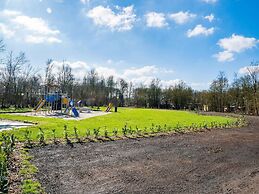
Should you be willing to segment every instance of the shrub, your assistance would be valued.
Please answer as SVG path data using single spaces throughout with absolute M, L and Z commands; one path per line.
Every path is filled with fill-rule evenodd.
M 98 128 L 94 128 L 94 132 L 95 138 L 98 138 L 100 130 L 98 129 L 100 128 L 96 129 Z
M 89 138 L 91 134 L 90 130 L 88 128 L 86 131 L 86 138 Z
M 54 144 L 57 144 L 56 135 L 56 129 L 52 129 L 53 141 Z
M 41 127 L 40 129 L 39 127 L 39 134 L 38 135 L 39 143 L 43 145 L 45 144 L 44 132 Z
M 119 129 L 115 128 L 113 130 L 113 136 L 115 136 L 115 138 L 118 134 L 118 130 Z
M 77 142 L 81 142 L 80 138 L 79 137 L 78 131 L 76 127 L 74 127 L 74 131 L 75 137 L 77 140 Z
M 26 142 L 26 146 L 29 147 L 32 145 L 31 142 L 31 131 L 27 129 L 26 128 L 24 135 L 25 140 Z

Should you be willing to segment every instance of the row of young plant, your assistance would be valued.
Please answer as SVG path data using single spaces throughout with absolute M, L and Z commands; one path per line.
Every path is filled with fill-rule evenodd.
M 2 135 L 0 143 L 0 193 L 7 193 L 8 191 L 8 163 L 12 152 L 13 152 L 15 145 L 15 137 L 13 134 L 7 135 L 3 133 L 2 134 Z
M 52 129 L 51 140 L 46 136 L 44 130 L 41 128 L 39 128 L 39 132 L 37 138 L 38 138 L 36 142 L 31 138 L 31 131 L 27 129 L 24 134 L 25 143 L 27 147 L 32 147 L 35 143 L 37 144 L 44 145 L 51 141 L 52 143 L 56 144 L 60 142 L 64 142 L 64 140 L 67 144 L 71 144 L 73 140 L 77 142 L 92 141 L 105 141 L 118 139 L 122 138 L 143 137 L 153 136 L 166 133 L 175 132 L 180 133 L 193 131 L 197 131 L 209 129 L 223 128 L 240 127 L 245 126 L 246 122 L 244 118 L 240 118 L 233 122 L 228 122 L 224 123 L 210 122 L 212 123 L 205 122 L 201 124 L 193 124 L 189 126 L 181 125 L 179 122 L 175 127 L 167 126 L 166 124 L 162 126 L 153 124 L 149 127 L 139 128 L 138 126 L 134 127 L 134 128 L 125 124 L 125 126 L 120 129 L 116 128 L 112 130 L 108 130 L 107 127 L 101 128 L 94 128 L 93 130 L 87 129 L 85 130 L 85 134 L 81 134 L 82 132 L 78 128 L 74 127 L 72 133 L 65 124 L 63 131 L 64 136 L 62 138 L 58 138 L 55 129 Z M 79 131 L 81 132 L 79 135 Z

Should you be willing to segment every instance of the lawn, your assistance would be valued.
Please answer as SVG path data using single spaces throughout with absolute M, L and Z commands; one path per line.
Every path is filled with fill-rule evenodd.
M 221 124 L 222 125 L 232 123 L 237 120 L 233 118 L 222 117 L 216 116 L 209 116 L 199 115 L 192 112 L 182 111 L 166 110 L 148 109 L 126 108 L 119 108 L 119 110 L 117 113 L 113 113 L 103 116 L 95 117 L 83 120 L 69 120 L 50 118 L 46 118 L 27 116 L 16 115 L 6 114 L 0 114 L 0 119 L 5 119 L 30 122 L 37 123 L 37 125 L 27 128 L 32 131 L 31 135 L 33 139 L 36 139 L 39 132 L 39 126 L 44 130 L 46 140 L 53 137 L 52 129 L 56 129 L 56 136 L 60 138 L 64 136 L 64 125 L 67 125 L 69 135 L 73 135 L 75 126 L 78 130 L 79 136 L 85 136 L 87 128 L 91 131 L 94 129 L 99 128 L 102 135 L 106 129 L 110 134 L 116 127 L 120 134 L 122 130 L 121 130 L 126 124 L 128 128 L 135 129 L 137 128 L 142 129 L 147 128 L 144 130 L 150 131 L 152 130 L 152 126 L 160 126 L 163 128 L 173 128 L 181 127 L 182 128 L 186 128 L 192 126 L 209 126 L 213 123 Z M 14 129 L 13 131 L 16 136 L 20 140 L 24 140 L 25 128 L 21 129 Z

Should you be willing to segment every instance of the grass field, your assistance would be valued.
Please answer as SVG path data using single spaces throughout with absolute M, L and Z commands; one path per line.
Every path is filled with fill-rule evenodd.
M 83 120 L 66 120 L 54 118 L 46 118 L 27 116 L 16 115 L 6 114 L 0 114 L 0 119 L 4 119 L 37 123 L 37 125 L 27 128 L 32 131 L 31 135 L 32 139 L 36 139 L 39 132 L 39 126 L 44 130 L 46 140 L 53 137 L 52 129 L 56 129 L 56 135 L 59 139 L 64 136 L 64 125 L 67 125 L 68 129 L 68 134 L 73 135 L 75 126 L 78 130 L 79 136 L 85 136 L 87 129 L 92 130 L 98 128 L 100 129 L 100 134 L 103 134 L 105 128 L 110 134 L 116 127 L 121 134 L 122 129 L 126 125 L 130 128 L 135 129 L 137 126 L 140 130 L 146 128 L 147 131 L 150 131 L 152 126 L 159 126 L 163 127 L 166 125 L 167 128 L 185 127 L 186 128 L 194 125 L 199 126 L 204 126 L 205 124 L 209 127 L 213 123 L 221 124 L 232 123 L 237 120 L 233 118 L 220 117 L 216 116 L 209 116 L 199 115 L 191 112 L 181 111 L 166 110 L 146 109 L 124 108 L 120 108 L 118 112 L 99 117 L 95 117 Z M 15 129 L 12 131 L 20 141 L 24 139 L 25 128 L 21 129 Z

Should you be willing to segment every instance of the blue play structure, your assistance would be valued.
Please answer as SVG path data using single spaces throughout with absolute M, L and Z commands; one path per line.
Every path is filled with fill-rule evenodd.
M 55 94 L 48 94 L 43 97 L 45 98 L 41 100 L 35 108 L 34 107 L 35 112 L 37 112 L 45 105 L 47 105 L 49 111 L 58 110 L 60 110 L 62 114 L 62 106 L 63 107 L 65 106 L 66 110 L 65 108 L 64 114 L 71 115 L 75 117 L 79 117 L 79 113 L 76 108 L 75 105 L 74 101 L 67 97 L 65 97 L 58 93 L 53 93 Z
M 74 108 L 73 106 L 72 111 L 75 117 L 79 117 L 79 113 L 75 107 Z

